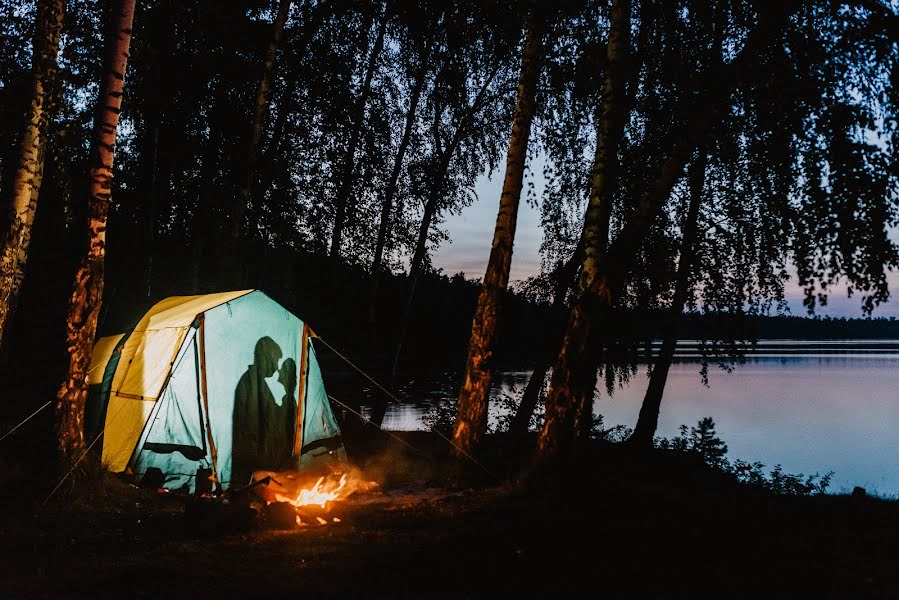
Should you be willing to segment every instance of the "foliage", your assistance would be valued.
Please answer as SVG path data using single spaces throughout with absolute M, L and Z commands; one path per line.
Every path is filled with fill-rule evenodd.
M 741 484 L 767 490 L 777 494 L 806 496 L 824 494 L 829 486 L 833 473 L 807 475 L 786 473 L 779 464 L 766 473 L 764 464 L 760 462 L 747 462 L 739 459 L 731 461 L 726 456 L 728 448 L 725 442 L 716 435 L 714 420 L 710 417 L 704 417 L 694 426 L 689 428 L 685 425 L 680 426 L 678 435 L 670 439 L 659 437 L 654 440 L 655 448 L 699 457 L 709 468 L 735 478 Z
M 469 282 L 434 271 L 431 257 L 449 238 L 446 218 L 474 202 L 476 181 L 501 169 L 513 111 L 525 14 L 531 4 L 501 0 L 294 0 L 285 26 L 242 236 L 231 249 L 228 230 L 244 175 L 257 86 L 271 36 L 274 3 L 260 0 L 149 0 L 138 4 L 122 111 L 108 237 L 105 305 L 100 333 L 120 332 L 151 304 L 167 296 L 261 286 L 339 345 L 380 365 L 400 330 L 410 330 L 405 353 L 417 360 L 461 366 L 477 291 Z M 793 271 L 813 312 L 841 285 L 869 312 L 889 297 L 888 272 L 899 267 L 899 199 L 897 14 L 895 2 L 634 0 L 625 127 L 611 215 L 610 239 L 620 235 L 664 161 L 700 121 L 712 121 L 700 149 L 683 158 L 688 169 L 703 151 L 708 160 L 686 328 L 700 343 L 703 376 L 711 364 L 735 365 L 764 330 L 746 324 L 785 309 L 787 278 Z M 508 296 L 497 360 L 523 363 L 534 348 L 555 347 L 558 323 L 547 312 L 580 236 L 590 180 L 606 56 L 609 5 L 607 0 L 546 2 L 552 13 L 539 85 L 528 201 L 539 206 L 543 231 L 542 270 Z M 71 257 L 82 242 L 90 132 L 111 3 L 101 0 L 68 1 L 43 184 L 17 328 L 5 349 L 9 374 L 25 368 L 37 388 L 59 378 L 54 365 L 66 352 L 58 336 L 74 270 Z M 606 343 L 599 358 L 608 394 L 634 373 L 640 352 L 658 330 L 639 322 L 670 307 L 688 193 L 680 181 L 653 219 L 627 267 L 620 295 L 604 327 Z M 35 2 L 11 0 L 0 6 L 0 202 L 9 198 L 30 81 L 29 48 Z M 396 163 L 401 166 L 387 230 L 383 289 L 377 306 L 363 307 L 388 184 Z M 327 253 L 341 189 L 350 189 L 340 261 L 330 262 Z M 680 435 L 716 462 L 714 436 L 703 426 Z M 728 89 L 710 112 L 701 101 L 723 72 Z M 736 69 L 728 69 L 757 34 L 764 42 Z M 406 158 L 397 160 L 408 113 L 413 124 Z M 623 432 L 596 424 L 596 437 L 616 440 Z M 352 162 L 347 160 L 354 122 L 361 126 Z M 413 89 L 422 81 L 422 100 L 412 108 Z M 26 389 L 17 395 L 38 402 L 42 394 Z M 387 39 L 378 54 L 375 40 L 382 29 Z M 828 322 L 830 336 L 848 329 Z M 752 467 L 740 467 L 748 481 L 756 477 Z M 498 400 L 511 411 L 513 398 Z M 415 266 L 419 281 L 406 277 Z
M 591 439 L 599 440 L 610 443 L 621 443 L 626 441 L 632 435 L 633 429 L 623 425 L 616 425 L 609 428 L 605 428 L 603 415 L 599 414 L 594 417 L 591 429 Z
M 496 433 L 507 432 L 515 415 L 519 409 L 524 392 L 524 388 L 513 384 L 507 387 L 503 386 L 499 392 L 491 397 L 491 411 L 496 420 L 490 424 L 490 433 Z M 537 403 L 534 410 L 530 416 L 528 427 L 530 431 L 538 430 L 542 427 L 545 413 L 544 395 L 541 391 L 538 395 Z
M 738 459 L 731 460 L 727 456 L 728 446 L 717 434 L 714 421 L 710 416 L 699 420 L 696 426 L 681 425 L 677 436 L 670 438 L 658 437 L 653 441 L 656 449 L 696 457 L 710 469 L 733 478 L 740 484 L 766 490 L 776 494 L 804 496 L 825 494 L 834 472 L 810 475 L 786 473 L 779 464 L 768 470 L 762 462 L 748 462 Z M 500 433 L 508 430 L 509 423 L 520 402 L 520 391 L 513 385 L 508 392 L 504 390 L 492 398 L 491 411 L 496 418 L 491 433 Z M 456 408 L 453 400 L 433 404 L 421 420 L 429 429 L 435 429 L 446 435 L 451 435 L 455 421 Z M 602 414 L 595 416 L 591 430 L 591 439 L 612 444 L 626 443 L 633 431 L 623 424 L 606 428 Z M 532 417 L 531 430 L 538 429 L 542 424 L 544 411 L 542 395 L 540 404 Z
M 425 414 L 421 418 L 422 423 L 430 430 L 435 430 L 447 437 L 452 436 L 453 430 L 455 423 L 457 411 L 455 402 L 451 400 L 447 400 L 433 404 Z

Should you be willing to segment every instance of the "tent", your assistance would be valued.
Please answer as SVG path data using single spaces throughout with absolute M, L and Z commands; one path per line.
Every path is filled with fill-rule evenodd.
M 166 489 L 207 489 L 211 480 L 222 490 L 247 484 L 253 470 L 295 468 L 345 458 L 339 429 L 329 403 L 311 339 L 315 336 L 304 322 L 257 289 L 204 295 L 170 297 L 154 305 L 130 332 L 99 339 L 93 350 L 89 374 L 90 391 L 85 418 L 85 431 L 90 441 L 102 433 L 102 460 L 112 472 L 125 472 L 139 479 L 151 472 L 163 476 Z

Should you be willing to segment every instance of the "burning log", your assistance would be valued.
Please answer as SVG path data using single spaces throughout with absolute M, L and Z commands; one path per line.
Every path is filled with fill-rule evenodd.
M 253 482 L 247 487 L 262 500 L 267 503 L 276 502 L 287 502 L 296 506 L 315 504 L 323 506 L 329 502 L 345 499 L 353 494 L 369 492 L 378 488 L 377 483 L 361 479 L 357 473 L 318 469 L 320 470 L 286 471 L 257 471 L 253 473 Z
M 294 507 L 296 519 L 295 521 L 296 525 L 309 526 L 318 526 L 325 525 L 331 522 L 331 518 L 329 514 L 329 510 L 316 505 L 306 505 L 304 506 Z
M 370 491 L 378 487 L 375 482 L 368 482 L 348 474 L 334 471 L 307 471 L 293 471 L 274 472 L 270 471 L 258 471 L 253 474 L 252 483 L 244 489 L 252 491 L 265 505 L 263 510 L 264 520 L 268 526 L 279 528 L 302 526 L 321 526 L 341 522 L 340 518 L 333 515 L 331 511 L 335 503 L 359 491 Z

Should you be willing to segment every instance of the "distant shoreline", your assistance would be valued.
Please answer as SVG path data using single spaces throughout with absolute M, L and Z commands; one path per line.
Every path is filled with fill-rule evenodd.
M 740 349 L 746 357 L 762 357 L 798 356 L 806 357 L 847 355 L 856 356 L 880 356 L 895 355 L 899 358 L 899 339 L 845 339 L 841 340 L 831 339 L 782 339 L 770 338 L 758 340 L 755 344 L 748 344 Z M 676 357 L 700 356 L 700 342 L 696 340 L 679 340 L 675 350 Z M 652 342 L 653 355 L 662 342 L 657 340 Z

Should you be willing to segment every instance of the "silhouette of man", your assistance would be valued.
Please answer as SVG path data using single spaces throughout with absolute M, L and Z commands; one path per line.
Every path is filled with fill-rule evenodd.
M 282 352 L 276 341 L 267 336 L 257 340 L 254 351 L 254 361 L 240 379 L 236 387 L 233 416 L 232 467 L 231 480 L 239 485 L 247 483 L 253 470 L 267 466 L 266 458 L 269 453 L 266 433 L 273 427 L 271 406 L 275 406 L 275 399 L 265 380 L 276 372 Z

